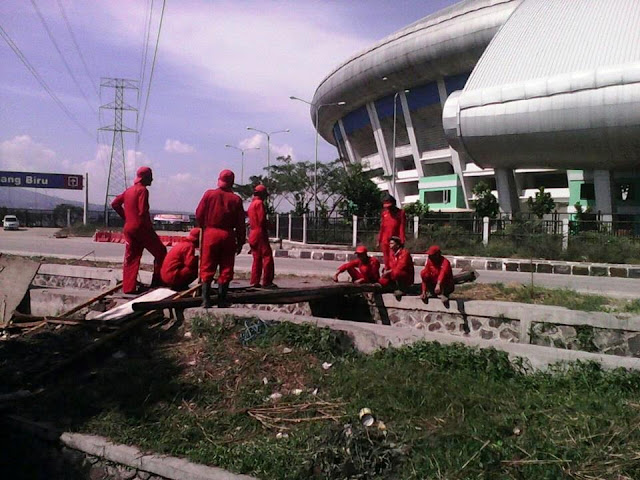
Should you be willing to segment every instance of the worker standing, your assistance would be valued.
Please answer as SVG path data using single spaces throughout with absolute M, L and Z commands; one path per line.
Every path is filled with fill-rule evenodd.
M 389 266 L 385 265 L 385 268 L 379 282 L 383 287 L 392 286 L 396 289 L 396 296 L 401 295 L 404 290 L 413 284 L 414 278 L 414 267 L 413 260 L 408 250 L 404 248 L 400 238 L 396 236 L 392 236 L 389 241 L 389 246 L 391 253 L 391 257 Z
M 405 230 L 406 224 L 406 216 L 404 210 L 397 207 L 395 197 L 388 195 L 383 198 L 383 209 L 381 215 L 380 229 L 378 237 L 378 246 L 382 251 L 385 268 L 389 267 L 391 261 L 392 253 L 389 246 L 389 239 L 394 236 L 399 238 L 403 245 L 406 240 Z
M 207 308 L 211 307 L 210 298 L 210 287 L 219 266 L 220 270 L 218 278 L 218 307 L 228 306 L 227 295 L 229 284 L 233 278 L 234 271 L 235 255 L 239 254 L 246 239 L 245 214 L 240 197 L 233 193 L 232 189 L 235 177 L 233 172 L 229 170 L 222 170 L 219 175 L 217 189 L 210 189 L 205 192 L 196 210 L 196 219 L 203 232 L 201 255 L 200 277 L 202 284 L 203 307 Z
M 163 263 L 161 271 L 161 278 L 165 285 L 174 290 L 185 290 L 191 282 L 197 279 L 198 275 L 198 258 L 196 254 L 196 250 L 199 245 L 200 228 L 193 228 L 185 238 L 170 249 Z
M 268 195 L 268 191 L 264 185 L 260 184 L 254 188 L 254 197 L 248 209 L 248 216 L 250 229 L 249 238 L 249 244 L 253 257 L 250 283 L 252 287 L 277 288 L 273 282 L 274 276 L 274 263 L 272 250 L 269 241 L 268 224 L 264 202 Z M 262 277 L 262 285 L 260 282 Z
M 338 282 L 339 273 L 346 272 L 350 275 L 352 282 L 356 284 L 367 283 L 377 283 L 380 278 L 380 264 L 377 258 L 369 256 L 367 248 L 362 245 L 356 248 L 355 253 L 357 258 L 340 266 L 333 277 L 334 282 Z
M 159 286 L 161 282 L 161 267 L 167 251 L 153 228 L 149 212 L 149 195 L 147 187 L 151 185 L 153 179 L 151 167 L 142 166 L 137 171 L 133 185 L 115 198 L 111 204 L 112 207 L 124 221 L 123 233 L 125 240 L 125 252 L 123 264 L 123 294 L 137 293 L 137 279 L 141 258 L 145 248 L 154 256 L 154 267 L 151 287 Z
M 455 288 L 452 269 L 449 261 L 442 255 L 440 247 L 436 245 L 432 245 L 427 251 L 428 258 L 424 268 L 420 273 L 422 281 L 421 294 L 422 300 L 427 304 L 429 295 L 438 296 L 445 304 L 449 302 L 449 297 Z

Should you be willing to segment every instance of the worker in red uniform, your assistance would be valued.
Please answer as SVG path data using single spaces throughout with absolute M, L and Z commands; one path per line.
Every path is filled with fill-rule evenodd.
M 403 245 L 406 240 L 405 232 L 406 222 L 405 211 L 397 207 L 395 198 L 388 194 L 383 200 L 383 209 L 381 215 L 380 229 L 378 237 L 378 246 L 382 251 L 385 268 L 389 268 L 391 260 L 392 253 L 389 246 L 389 241 L 391 237 L 395 236 L 399 238 Z
M 153 228 L 149 212 L 149 206 L 147 186 L 151 185 L 153 179 L 152 171 L 149 167 L 143 166 L 138 169 L 133 185 L 115 198 L 111 204 L 112 207 L 124 221 L 123 233 L 125 238 L 125 252 L 123 266 L 123 293 L 135 293 L 139 268 L 142 255 L 145 248 L 154 256 L 154 268 L 151 287 L 161 285 L 161 267 L 167 251 Z
M 390 265 L 386 265 L 379 282 L 383 287 L 392 286 L 396 289 L 396 295 L 401 295 L 404 290 L 413 284 L 414 278 L 414 267 L 413 260 L 408 250 L 404 248 L 400 238 L 396 236 L 392 236 L 389 241 L 389 247 L 391 252 Z
M 240 197 L 233 193 L 232 189 L 235 177 L 233 172 L 229 170 L 222 170 L 219 175 L 217 189 L 210 189 L 205 192 L 196 210 L 196 219 L 199 225 L 203 230 L 203 238 L 201 252 L 200 278 L 202 282 L 203 307 L 207 308 L 211 307 L 210 298 L 210 287 L 219 266 L 220 269 L 218 280 L 218 307 L 228 306 L 227 295 L 229 284 L 233 278 L 234 271 L 235 255 L 239 254 L 246 239 L 245 214 Z
M 436 245 L 432 245 L 427 251 L 428 258 L 424 268 L 420 273 L 422 281 L 421 294 L 422 299 L 426 304 L 430 295 L 435 296 L 439 296 L 442 301 L 447 303 L 451 294 L 455 288 L 452 269 L 449 261 L 442 255 L 440 247 Z
M 268 224 L 264 202 L 268 195 L 268 191 L 264 185 L 260 184 L 255 186 L 253 199 L 248 209 L 248 216 L 250 229 L 249 238 L 249 244 L 253 258 L 250 283 L 253 287 L 275 288 L 277 286 L 273 283 L 274 275 L 274 267 L 273 254 L 269 241 Z M 262 285 L 260 282 L 262 277 Z
M 196 254 L 196 250 L 199 246 L 200 228 L 193 228 L 185 239 L 172 247 L 169 251 L 163 263 L 161 271 L 161 278 L 165 285 L 174 290 L 185 290 L 191 282 L 197 279 L 198 275 L 198 258 Z
M 361 245 L 356 248 L 355 252 L 357 258 L 340 266 L 337 270 L 333 277 L 334 282 L 338 282 L 339 273 L 346 272 L 350 275 L 352 282 L 357 284 L 366 283 L 377 283 L 380 278 L 380 264 L 377 258 L 369 256 L 367 248 Z

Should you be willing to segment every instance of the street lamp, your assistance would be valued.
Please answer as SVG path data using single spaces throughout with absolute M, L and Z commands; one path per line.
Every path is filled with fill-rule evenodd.
M 252 127 L 246 127 L 247 130 L 255 131 L 266 135 L 267 139 L 267 177 L 270 178 L 270 136 L 279 133 L 287 133 L 291 131 L 288 129 L 281 130 L 270 132 L 263 131 Z
M 397 99 L 401 92 L 397 91 L 394 95 L 393 100 L 393 125 L 392 148 L 392 184 L 391 188 L 392 190 L 392 194 L 395 194 L 396 176 L 396 134 L 397 112 Z M 388 77 L 385 76 L 381 79 L 384 81 L 388 81 Z M 409 93 L 409 89 L 404 89 L 404 93 Z M 395 90 L 396 86 L 392 85 Z
M 241 184 L 244 185 L 244 155 L 245 151 L 252 150 L 258 150 L 261 148 L 259 147 L 254 147 L 243 149 L 226 143 L 225 147 L 228 148 L 232 148 L 240 151 L 241 153 Z
M 329 106 L 341 106 L 346 105 L 346 102 L 342 101 L 332 103 L 328 103 L 322 104 L 317 105 L 313 103 L 294 96 L 288 97 L 292 100 L 297 100 L 307 104 L 315 108 L 315 127 L 316 131 L 315 144 L 314 175 L 314 208 L 315 216 L 317 217 L 318 194 L 317 181 L 318 150 L 319 133 L 318 129 L 319 117 L 319 112 L 322 107 Z

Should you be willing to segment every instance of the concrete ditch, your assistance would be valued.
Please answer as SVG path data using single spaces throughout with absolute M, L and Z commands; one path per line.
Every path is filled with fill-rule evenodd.
M 390 325 L 396 329 L 425 331 L 435 335 L 447 335 L 460 339 L 478 339 L 483 341 L 480 346 L 495 346 L 503 344 L 516 344 L 549 347 L 558 350 L 580 351 L 611 356 L 640 357 L 640 315 L 574 311 L 561 307 L 489 301 L 454 299 L 447 308 L 438 299 L 432 299 L 427 306 L 418 297 L 403 297 L 400 301 L 390 294 L 386 294 L 376 301 L 371 298 L 367 300 L 370 315 L 363 315 L 367 320 Z M 54 315 L 82 302 L 95 293 L 98 285 L 111 286 L 120 280 L 121 271 L 114 269 L 45 264 L 41 266 L 34 280 L 31 292 L 33 312 L 40 315 Z M 308 317 L 324 317 L 354 319 L 354 317 L 335 315 L 337 309 L 305 303 L 285 305 L 255 305 L 249 306 L 259 312 L 269 311 Z M 367 306 L 358 301 L 354 306 L 359 313 L 367 310 Z M 150 272 L 141 272 L 144 281 L 149 281 Z M 339 298 L 337 302 L 323 302 L 329 304 L 345 302 Z M 350 309 L 340 308 L 341 314 Z

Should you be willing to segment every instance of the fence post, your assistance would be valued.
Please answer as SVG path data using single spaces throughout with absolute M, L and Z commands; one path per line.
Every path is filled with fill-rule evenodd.
M 482 241 L 483 245 L 487 246 L 489 242 L 490 218 L 485 216 L 483 219 Z
M 414 232 L 413 233 L 414 239 L 417 239 L 419 235 L 419 218 L 418 216 L 414 216 L 413 219 L 413 228 Z
M 303 230 L 302 243 L 305 244 L 307 243 L 307 214 L 305 214 L 307 213 L 303 214 Z
M 66 210 L 67 216 L 66 214 L 67 220 L 67 228 L 70 228 L 71 226 L 71 210 L 69 209 Z
M 562 219 L 562 250 L 567 252 L 569 240 L 569 220 L 567 219 Z
M 288 215 L 288 240 L 291 241 L 292 237 L 292 215 L 290 212 Z
M 280 238 L 280 223 L 279 218 L 280 220 L 280 215 L 276 213 L 276 219 L 275 232 L 275 236 L 276 238 Z
M 358 221 L 358 216 L 353 214 L 352 219 L 352 223 L 353 221 L 352 228 L 352 245 L 354 248 L 357 244 Z

